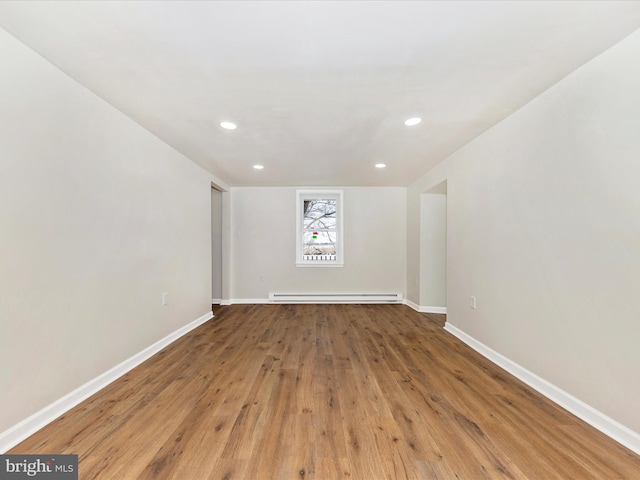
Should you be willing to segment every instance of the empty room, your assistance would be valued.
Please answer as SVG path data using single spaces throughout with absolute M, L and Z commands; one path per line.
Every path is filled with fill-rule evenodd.
M 640 1 L 10 1 L 0 1 L 0 376 L 0 478 L 317 480 L 640 479 Z

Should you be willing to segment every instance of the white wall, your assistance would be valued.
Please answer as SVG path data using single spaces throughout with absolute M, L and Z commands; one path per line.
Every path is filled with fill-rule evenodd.
M 0 428 L 1 432 L 184 325 L 211 311 L 211 230 L 210 209 L 211 181 L 218 181 L 51 65 L 0 29 L 0 252 Z M 169 305 L 161 306 L 162 292 L 169 292 Z
M 421 195 L 420 204 L 420 306 L 430 310 L 446 308 L 446 234 L 446 218 L 447 200 L 446 193 L 426 193 Z
M 415 274 L 414 264 L 419 255 L 414 238 L 418 235 L 420 194 L 445 179 L 448 183 L 448 270 L 447 289 L 449 322 L 491 348 L 633 430 L 640 433 L 639 378 L 640 354 L 640 136 L 640 32 L 637 32 L 569 76 L 498 125 L 478 137 L 410 187 L 408 200 L 409 226 L 408 278 Z M 470 295 L 477 296 L 477 311 L 469 308 Z
M 232 298 L 237 299 L 267 299 L 269 292 L 302 293 L 405 293 L 406 263 L 406 188 L 344 187 L 344 223 L 345 267 L 308 268 L 295 266 L 296 203 L 296 189 L 285 187 L 242 187 L 231 189 L 232 205 L 232 271 Z M 262 274 L 265 282 L 259 281 Z

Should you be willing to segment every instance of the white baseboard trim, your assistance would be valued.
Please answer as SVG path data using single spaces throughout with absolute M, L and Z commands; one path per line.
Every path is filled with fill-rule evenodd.
M 410 307 L 418 312 L 422 313 L 447 314 L 447 307 L 423 306 L 417 305 L 416 303 L 411 301 L 407 299 L 404 299 L 403 302 L 406 305 Z
M 235 304 L 266 304 L 270 303 L 268 298 L 239 298 L 235 299 L 231 299 L 229 305 Z
M 211 302 L 212 304 L 221 305 L 223 300 L 219 298 L 212 298 Z
M 442 307 L 420 306 L 407 299 L 402 299 L 401 303 L 409 306 L 420 313 L 424 313 L 447 314 L 447 307 Z M 221 305 L 248 304 L 263 304 L 276 303 L 267 298 L 235 298 L 228 300 L 221 300 Z M 294 303 L 305 303 L 314 304 L 327 303 L 325 302 L 307 301 L 309 302 L 291 302 Z M 369 302 L 363 301 L 362 304 L 373 303 L 381 303 L 379 302 Z M 336 301 L 335 303 L 345 303 Z
M 446 307 L 426 306 L 419 306 L 419 311 L 422 313 L 444 314 L 447 314 L 447 309 Z
M 410 307 L 415 310 L 415 311 L 420 312 L 420 308 L 419 305 L 418 305 L 412 301 L 405 298 L 402 303 Z
M 83 385 L 0 434 L 0 454 L 4 453 L 86 399 L 111 383 L 137 366 L 182 336 L 214 317 L 213 312 L 208 312 L 197 319 L 173 332 L 160 340 Z
M 493 350 L 449 323 L 446 323 L 444 329 L 491 361 L 516 377 L 552 401 L 578 417 L 614 440 L 640 455 L 640 434 L 632 430 L 535 374 Z
M 232 304 L 232 300 L 228 299 L 222 299 L 220 303 L 220 305 L 224 306 L 228 306 Z

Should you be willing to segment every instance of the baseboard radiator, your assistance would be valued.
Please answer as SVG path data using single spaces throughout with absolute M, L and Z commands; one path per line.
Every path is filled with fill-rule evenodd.
M 269 293 L 269 303 L 360 303 L 364 304 L 369 303 L 402 303 L 402 294 L 398 293 L 360 293 L 356 294 L 332 293 Z

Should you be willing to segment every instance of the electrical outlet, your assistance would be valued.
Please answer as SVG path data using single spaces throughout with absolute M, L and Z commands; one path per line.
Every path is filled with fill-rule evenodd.
M 264 283 L 264 275 L 260 275 L 259 277 L 259 281 L 262 283 Z
M 475 296 L 471 296 L 470 299 L 470 308 L 472 309 L 476 309 L 476 298 Z
M 162 294 L 162 305 L 165 306 L 168 304 L 168 293 L 166 292 Z

